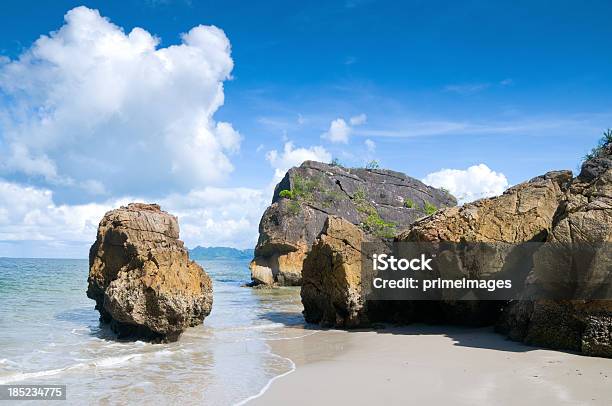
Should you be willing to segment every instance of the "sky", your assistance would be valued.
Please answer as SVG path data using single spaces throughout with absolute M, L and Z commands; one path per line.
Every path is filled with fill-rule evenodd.
M 260 215 L 271 200 L 273 187 L 289 168 L 309 159 L 324 161 L 338 159 L 344 166 L 363 166 L 370 160 L 453 192 L 461 203 L 502 193 L 505 188 L 554 169 L 578 170 L 582 158 L 612 123 L 612 3 L 605 1 L 578 2 L 562 1 L 487 2 L 388 1 L 256 2 L 176 0 L 72 1 L 34 2 L 6 0 L 0 3 L 0 256 L 35 257 L 86 257 L 102 215 L 108 210 L 133 201 L 157 202 L 180 219 L 181 237 L 188 245 L 254 247 Z

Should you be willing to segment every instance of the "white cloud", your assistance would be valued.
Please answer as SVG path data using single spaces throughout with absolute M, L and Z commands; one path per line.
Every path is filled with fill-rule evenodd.
M 347 144 L 349 140 L 349 136 L 351 132 L 351 129 L 344 119 L 338 118 L 331 122 L 330 127 L 328 131 L 321 136 L 333 143 L 342 143 Z
M 294 166 L 298 166 L 303 162 L 309 160 L 324 162 L 331 162 L 331 154 L 321 146 L 315 146 L 308 148 L 294 148 L 293 142 L 285 142 L 283 151 L 280 153 L 276 150 L 267 151 L 266 158 L 275 171 L 274 178 L 274 182 L 280 181 L 288 169 Z
M 180 224 L 180 236 L 190 248 L 197 245 L 208 246 L 229 246 L 241 248 L 251 248 L 255 246 L 258 235 L 258 227 L 261 216 L 266 207 L 270 202 L 272 196 L 261 190 L 246 188 L 225 188 L 208 187 L 191 191 L 186 194 L 173 194 L 159 201 L 163 209 L 167 210 L 178 216 Z
M 366 114 L 362 113 L 362 114 L 352 117 L 351 117 L 349 121 L 352 126 L 356 126 L 364 124 L 367 120 L 367 118 Z
M 112 196 L 127 194 L 167 193 L 171 191 L 186 191 L 220 180 L 234 169 L 229 156 L 239 149 L 241 136 L 229 123 L 215 121 L 213 116 L 224 101 L 223 82 L 229 78 L 233 66 L 229 42 L 223 31 L 213 26 L 197 26 L 181 36 L 182 44 L 159 48 L 160 40 L 142 28 L 135 28 L 127 33 L 92 9 L 78 7 L 65 14 L 65 24 L 58 30 L 41 37 L 17 59 L 0 61 L 0 93 L 8 102 L 0 107 L 0 172 L 26 174 L 48 185 L 79 188 L 90 184 L 92 194 L 105 192 Z
M 375 151 L 376 147 L 376 146 L 375 142 L 369 139 L 366 139 L 364 143 L 368 152 L 372 153 Z
M 128 197 L 110 200 L 100 204 L 94 203 L 75 205 L 59 205 L 54 202 L 53 194 L 50 190 L 31 187 L 5 181 L 0 179 L 0 255 L 22 255 L 15 243 L 20 243 L 28 256 L 86 257 L 89 247 L 95 240 L 98 223 L 106 212 L 133 201 L 146 201 L 140 198 Z M 198 245 L 210 246 L 221 245 L 245 248 L 255 246 L 259 221 L 262 213 L 269 201 L 269 196 L 260 190 L 245 188 L 223 188 L 207 187 L 184 194 L 172 194 L 157 201 L 163 209 L 179 217 L 180 236 L 189 248 Z
M 236 131 L 230 123 L 224 122 L 218 122 L 216 125 L 216 134 L 218 135 L 221 146 L 226 150 L 230 152 L 237 152 L 239 151 L 242 138 L 238 131 Z
M 353 127 L 361 125 L 365 123 L 367 119 L 367 115 L 361 114 L 350 118 L 348 123 L 342 118 L 338 118 L 332 121 L 329 128 L 321 137 L 328 140 L 333 143 L 342 143 L 347 144 L 349 141 L 349 137 L 353 131 Z
M 0 241 L 42 241 L 47 242 L 82 243 L 94 241 L 98 224 L 104 213 L 113 207 L 126 203 L 131 199 L 120 199 L 102 204 L 93 203 L 77 205 L 56 205 L 53 200 L 53 195 L 50 190 L 31 187 L 0 180 Z
M 436 187 L 442 187 L 446 189 L 457 198 L 460 204 L 468 202 L 485 197 L 500 195 L 508 186 L 508 182 L 504 174 L 492 171 L 487 165 L 481 163 L 470 167 L 465 170 L 451 169 L 444 169 L 427 175 L 423 180 L 424 183 Z

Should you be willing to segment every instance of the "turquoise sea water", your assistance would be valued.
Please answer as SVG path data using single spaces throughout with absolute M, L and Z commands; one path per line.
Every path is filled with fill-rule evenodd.
M 258 393 L 271 379 L 292 369 L 293 362 L 272 353 L 268 344 L 269 340 L 290 339 L 299 334 L 300 328 L 286 328 L 303 324 L 298 288 L 260 290 L 240 287 L 249 280 L 248 261 L 200 261 L 214 281 L 214 303 L 212 312 L 203 325 L 186 330 L 178 342 L 166 344 L 116 341 L 107 327 L 99 324 L 93 301 L 86 297 L 88 265 L 86 260 L 34 259 L 0 259 L 0 384 L 66 384 L 68 404 L 177 404 L 234 404 Z

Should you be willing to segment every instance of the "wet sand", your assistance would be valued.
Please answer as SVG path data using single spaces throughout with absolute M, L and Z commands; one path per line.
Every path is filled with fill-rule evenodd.
M 612 405 L 612 359 L 595 358 L 564 352 L 540 349 L 513 342 L 487 329 L 473 329 L 442 326 L 411 326 L 404 328 L 391 328 L 375 331 L 363 331 L 305 330 L 303 338 L 268 342 L 274 353 L 292 360 L 295 364 L 295 370 L 273 381 L 262 395 L 250 401 L 248 405 L 316 405 L 339 404 L 368 405 L 378 404 L 393 405 L 417 404 L 490 405 Z

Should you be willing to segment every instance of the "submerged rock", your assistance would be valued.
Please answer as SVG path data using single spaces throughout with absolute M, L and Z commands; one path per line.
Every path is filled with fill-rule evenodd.
M 328 216 L 338 216 L 359 227 L 367 234 L 377 237 L 392 237 L 432 210 L 456 205 L 456 199 L 446 191 L 430 187 L 402 173 L 380 169 L 348 168 L 306 160 L 301 166 L 290 169 L 275 189 L 272 203 L 263 214 L 259 227 L 259 238 L 250 267 L 253 284 L 301 285 L 303 262 L 312 245 L 323 229 Z
M 91 246 L 89 258 L 89 272 L 87 296 L 96 301 L 96 308 L 100 313 L 101 321 L 110 323 L 112 329 L 122 337 L 130 336 L 152 340 L 176 340 L 187 327 L 201 324 L 212 308 L 212 281 L 201 266 L 189 259 L 188 253 L 179 237 L 178 218 L 163 211 L 155 204 L 133 203 L 106 213 L 99 225 L 96 242 Z

